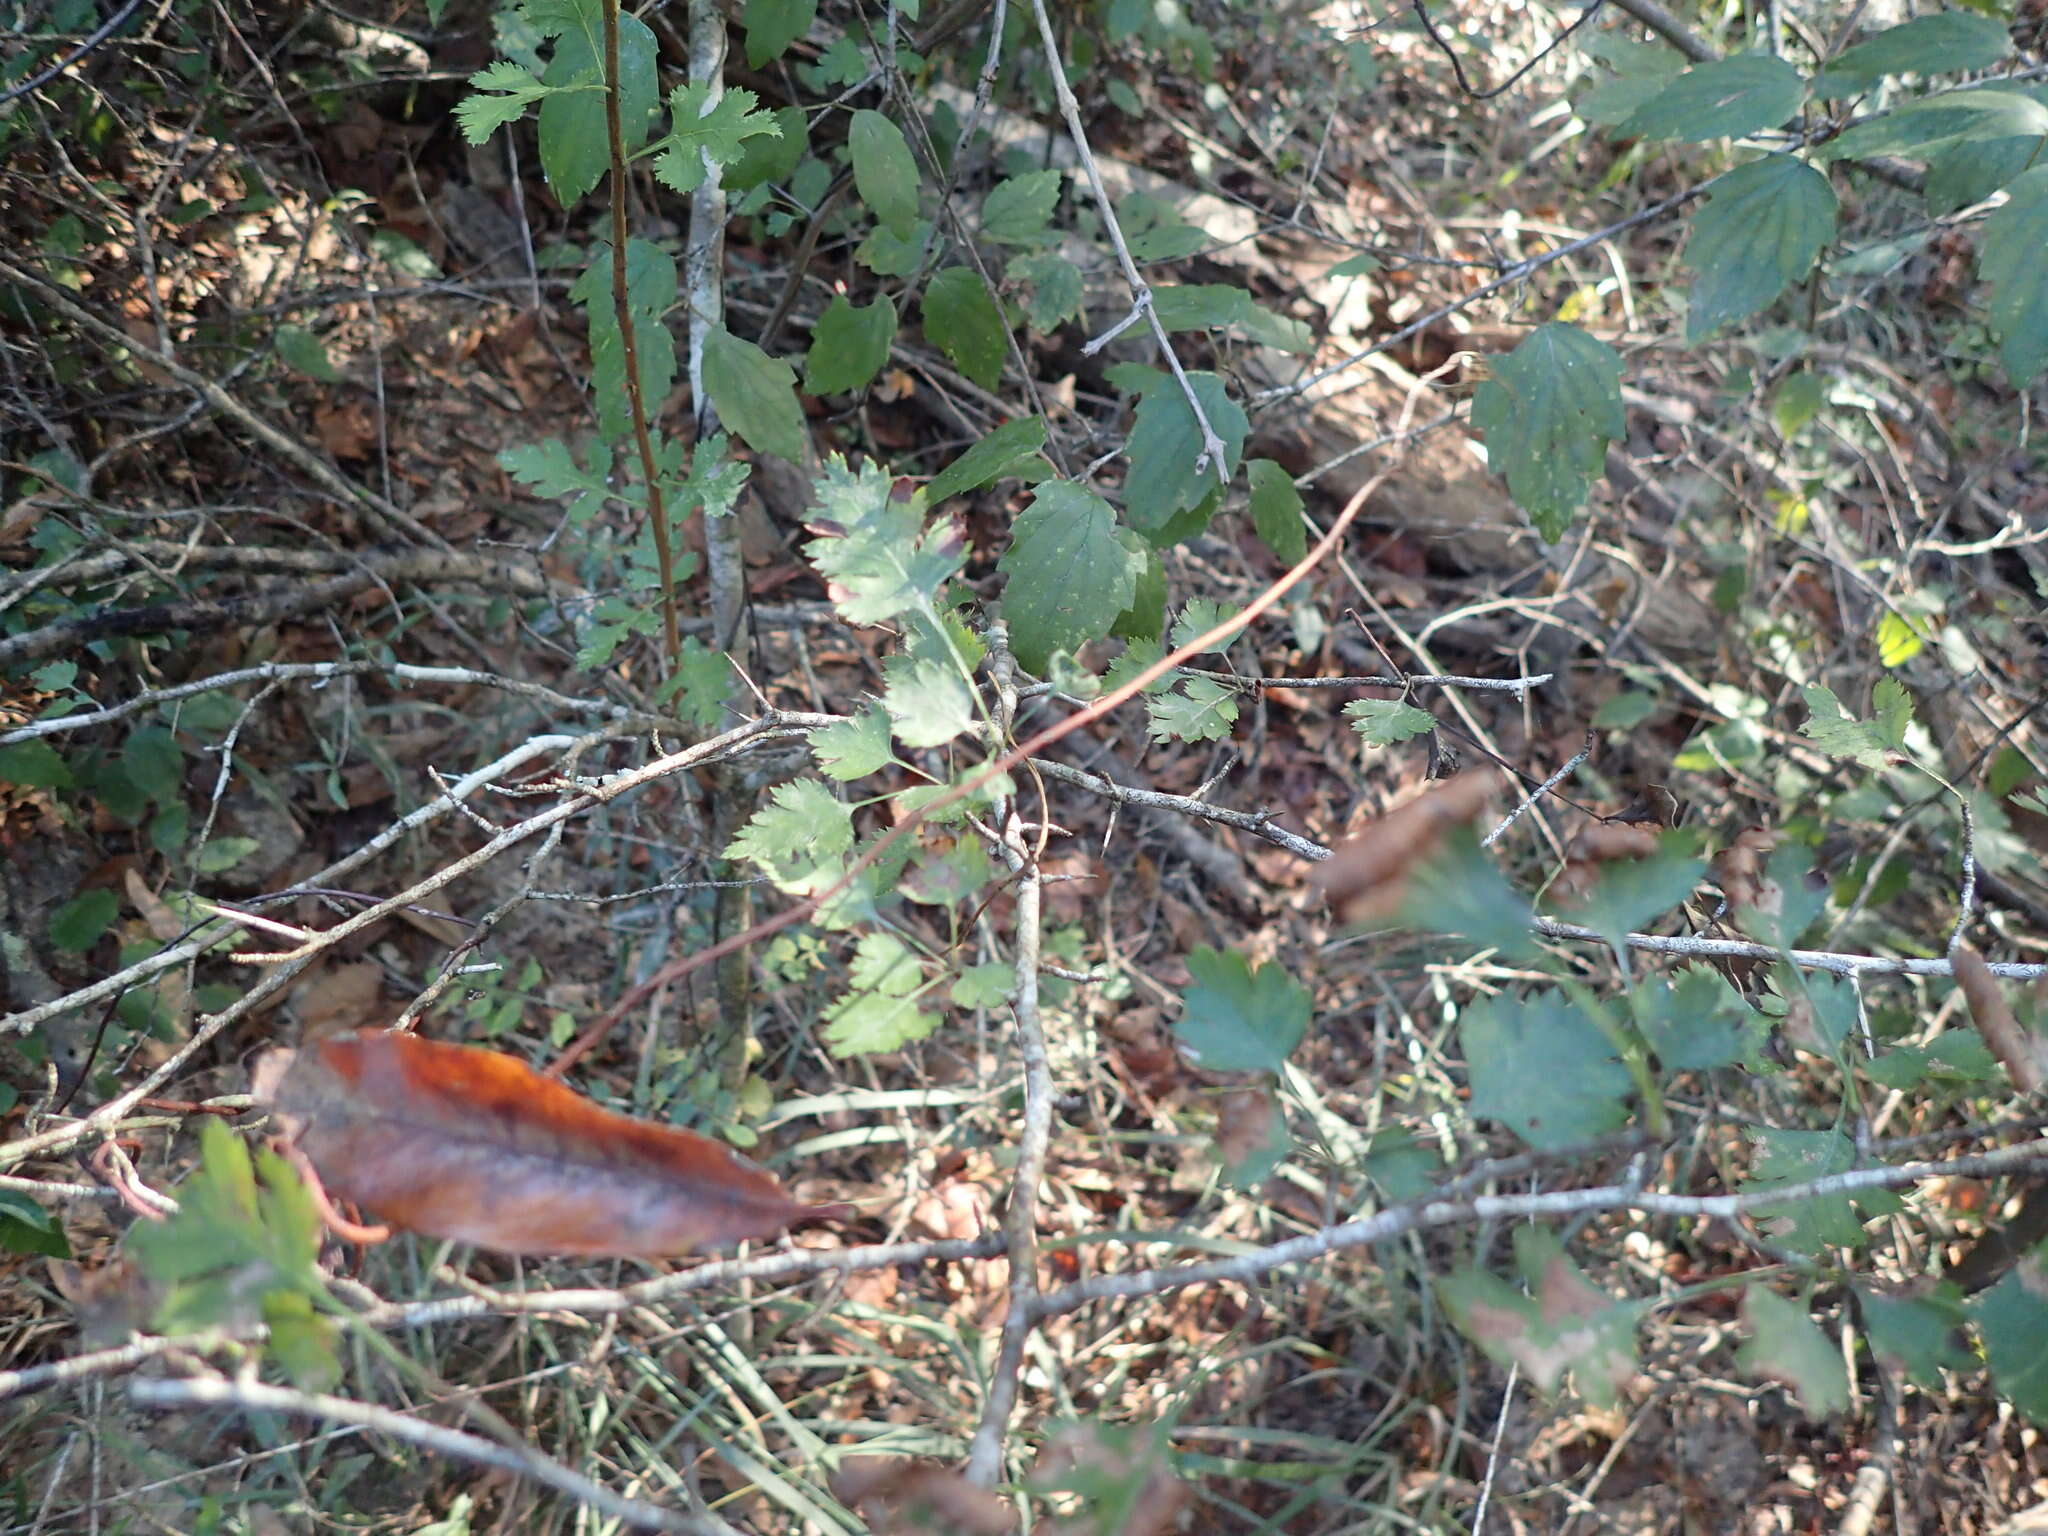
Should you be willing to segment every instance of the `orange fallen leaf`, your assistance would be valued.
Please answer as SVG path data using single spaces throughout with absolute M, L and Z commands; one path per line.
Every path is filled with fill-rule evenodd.
M 607 1111 L 507 1054 L 368 1029 L 259 1057 L 251 1076 L 256 1099 L 273 1110 L 291 1141 L 310 1161 L 330 1195 L 356 1204 L 393 1227 L 510 1254 L 642 1257 L 676 1256 L 743 1239 L 772 1237 L 797 1222 L 850 1216 L 847 1206 L 808 1206 L 791 1199 L 773 1176 L 719 1141 Z

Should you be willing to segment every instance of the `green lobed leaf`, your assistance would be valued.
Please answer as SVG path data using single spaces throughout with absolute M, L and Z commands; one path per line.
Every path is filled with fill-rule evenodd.
M 1188 372 L 1187 383 L 1224 448 L 1224 465 L 1203 462 L 1204 446 L 1197 418 L 1178 382 L 1163 378 L 1142 393 L 1126 449 L 1129 466 L 1124 485 L 1125 514 L 1130 526 L 1156 544 L 1170 543 L 1175 516 L 1203 502 L 1235 473 L 1250 426 L 1244 410 L 1230 396 L 1224 381 L 1212 372 Z
M 1657 853 L 1643 859 L 1606 862 L 1583 906 L 1571 915 L 1615 944 L 1624 943 L 1626 935 L 1683 903 L 1706 872 L 1704 862 L 1689 856 L 1684 835 L 1666 835 Z
M 958 266 L 939 271 L 927 286 L 922 308 L 924 333 L 972 382 L 992 391 L 1000 385 L 1009 336 L 1007 326 L 978 274 L 970 267 Z
M 1437 726 L 1434 717 L 1426 711 L 1400 700 L 1356 700 L 1345 706 L 1344 713 L 1367 747 L 1383 748 L 1431 731 Z
M 1688 341 L 1700 341 L 1726 325 L 1749 318 L 1810 272 L 1822 248 L 1833 237 L 1838 203 L 1827 177 L 1791 155 L 1773 154 L 1734 169 L 1708 185 L 1705 203 L 1694 217 L 1685 263 L 1698 274 L 1691 289 L 1687 323 Z
M 676 260 L 654 243 L 633 236 L 626 245 L 626 301 L 633 328 L 641 398 L 651 418 L 656 413 L 676 377 L 676 341 L 662 318 L 678 296 Z M 571 298 L 585 306 L 590 330 L 593 390 L 601 434 L 616 441 L 631 432 L 632 411 L 626 388 L 624 341 L 614 300 L 614 262 L 609 244 L 594 246 L 594 259 L 570 290 Z
M 723 92 L 707 111 L 711 88 L 703 83 L 676 87 L 670 94 L 670 132 L 657 144 L 654 165 L 655 177 L 672 190 L 687 196 L 704 182 L 710 167 L 724 167 L 740 161 L 749 138 L 778 136 L 781 130 L 777 116 L 758 108 L 758 98 L 750 91 L 736 88 Z
M 900 128 L 885 115 L 867 108 L 853 114 L 847 137 L 856 189 L 862 202 L 884 228 L 900 239 L 909 239 L 919 220 L 918 174 L 915 160 Z
M 1630 998 L 1637 1026 L 1665 1072 L 1709 1071 L 1736 1063 L 1752 1053 L 1761 1042 L 1766 1024 L 1722 973 L 1704 966 L 1687 966 L 1669 975 L 1646 978 L 1631 991 Z
M 852 967 L 852 984 L 848 993 L 826 1009 L 821 1034 L 835 1057 L 891 1051 L 933 1033 L 941 1019 L 917 1006 L 924 987 L 923 969 L 915 953 L 893 934 L 878 931 L 865 934 L 859 939 Z
M 748 136 L 742 144 L 738 158 L 725 168 L 721 181 L 731 192 L 743 193 L 763 185 L 781 183 L 791 178 L 805 158 L 809 148 L 808 118 L 801 107 L 792 105 L 774 109 L 771 114 L 778 133 Z
M 1866 768 L 1883 768 L 1896 745 L 1890 738 L 1897 719 L 1895 698 L 1903 697 L 1903 688 L 1896 696 L 1888 695 L 1893 711 L 1886 724 L 1860 720 L 1849 714 L 1835 694 L 1824 685 L 1812 684 L 1803 690 L 1810 715 L 1800 729 L 1824 752 L 1831 756 L 1847 758 Z M 1895 688 L 1899 688 L 1894 680 L 1886 679 Z M 1896 733 L 1903 740 L 1903 728 Z
M 1291 565 L 1301 560 L 1307 552 L 1306 530 L 1302 521 L 1303 500 L 1283 466 L 1270 459 L 1253 459 L 1247 467 L 1250 496 L 1250 510 L 1255 531 L 1275 556 Z
M 1057 169 L 1046 169 L 1003 180 L 989 193 L 982 210 L 982 235 L 987 239 L 1001 244 L 1036 245 L 1053 238 L 1049 225 L 1059 197 L 1064 173 Z
M 838 588 L 833 598 L 843 617 L 856 624 L 879 624 L 914 613 L 936 622 L 936 595 L 963 565 L 966 553 L 956 527 L 946 519 L 926 528 L 924 494 L 914 488 L 899 494 L 898 483 L 887 473 L 868 464 L 853 472 L 836 454 L 828 459 L 815 484 L 817 505 L 811 518 L 813 525 L 836 530 L 809 541 L 804 550 L 818 571 Z
M 971 728 L 975 720 L 974 701 L 967 681 L 948 657 L 897 655 L 885 667 L 886 684 L 882 701 L 899 739 L 912 749 L 943 746 Z
M 816 17 L 817 0 L 746 0 L 742 18 L 749 68 L 758 70 L 781 56 L 792 43 L 806 34 Z
M 1186 963 L 1191 979 L 1180 1018 L 1171 1027 L 1182 1050 L 1195 1065 L 1207 1071 L 1279 1073 L 1304 1036 L 1311 1016 L 1312 994 L 1272 962 L 1254 968 L 1242 953 L 1201 947 L 1188 954 Z
M 864 390 L 887 361 L 898 323 L 896 308 L 887 295 L 880 295 L 868 306 L 854 306 L 842 295 L 835 295 L 815 326 L 807 355 L 804 391 L 815 396 Z
M 1744 1134 L 1758 1150 L 1750 1178 L 1740 1187 L 1746 1193 L 1800 1185 L 1847 1169 L 1855 1164 L 1855 1146 L 1839 1131 L 1798 1131 L 1752 1127 Z M 1817 1256 L 1824 1247 L 1858 1247 L 1867 1237 L 1850 1196 L 1830 1193 L 1771 1206 L 1763 1227 L 1776 1241 L 1802 1254 Z
M 769 453 L 793 463 L 802 463 L 807 435 L 802 411 L 797 398 L 795 372 L 789 364 L 764 352 L 757 344 L 740 339 L 720 325 L 706 332 L 703 347 L 703 384 L 722 422 L 758 452 Z
M 854 835 L 850 809 L 819 781 L 799 778 L 772 788 L 768 804 L 758 809 L 723 852 L 725 858 L 752 862 L 785 888 L 799 884 L 828 865 L 832 865 L 853 846 Z
M 1006 285 L 1021 285 L 1028 290 L 1024 300 L 1026 320 L 1034 330 L 1046 334 L 1081 313 L 1084 290 L 1081 272 L 1071 261 L 1053 252 L 1036 252 L 1011 259 L 1005 270 Z
M 1890 27 L 1836 55 L 1813 81 L 1814 95 L 1824 100 L 1855 94 L 1887 75 L 1910 74 L 1926 75 L 1987 68 L 2012 54 L 2012 43 L 2005 21 L 1963 11 L 1940 11 Z
M 950 989 L 949 997 L 955 1006 L 967 1009 L 986 1009 L 1001 1006 L 1009 997 L 1016 984 L 1015 966 L 1006 963 L 992 962 L 968 967 L 962 970 Z M 971 846 L 980 847 L 978 842 Z
M 1632 1080 L 1604 1031 L 1560 991 L 1549 988 L 1521 998 L 1503 996 L 1482 999 L 1465 1009 L 1457 1028 L 1471 1083 L 1470 1113 L 1501 1121 L 1532 1147 L 1548 1150 L 1578 1145 L 1609 1133 L 1627 1123 Z
M 1477 386 L 1471 420 L 1485 434 L 1490 463 L 1504 476 L 1515 499 L 1547 542 L 1559 539 L 1603 469 L 1607 445 L 1621 436 L 1626 427 L 1620 396 L 1620 360 L 1611 348 L 1572 325 L 1552 321 L 1536 329 L 1510 354 L 1490 359 L 1492 375 Z
M 1044 418 L 1033 415 L 1004 422 L 966 450 L 926 485 L 927 500 L 931 505 L 1015 473 L 1023 466 L 1034 464 L 1047 437 Z
M 821 769 L 828 777 L 841 781 L 856 779 L 878 771 L 894 760 L 889 719 L 883 712 L 872 708 L 810 734 L 809 745 Z
M 1193 742 L 1224 739 L 1241 713 L 1236 690 L 1217 680 L 1201 676 L 1184 679 L 1174 690 L 1146 698 L 1148 733 L 1152 740 Z
M 608 171 L 610 153 L 603 90 L 567 90 L 549 93 L 540 103 L 539 144 L 544 175 L 558 202 L 567 207 L 596 187 Z M 659 99 L 656 65 L 658 49 L 653 32 L 639 19 L 627 13 L 620 18 L 620 111 L 624 148 L 629 155 L 645 141 Z M 546 86 L 602 85 L 601 48 L 603 0 L 573 0 L 564 10 L 574 21 L 564 25 L 542 81 Z
M 1783 60 L 1765 53 L 1747 53 L 1693 65 L 1638 107 L 1621 125 L 1622 134 L 1681 142 L 1699 142 L 1722 137 L 1738 137 L 1780 124 L 1795 116 L 1806 95 L 1806 84 L 1796 69 Z
M 1979 239 L 1979 273 L 1994 286 L 1986 315 L 1992 331 L 2000 339 L 2000 357 L 2014 385 L 2024 387 L 2048 365 L 2048 261 L 2042 258 L 2048 247 L 2048 165 L 2038 165 L 2009 184 L 2007 201 L 1985 221 Z
M 521 119 L 530 105 L 552 93 L 551 89 L 518 63 L 500 59 L 470 77 L 468 83 L 474 93 L 456 104 L 454 112 L 466 142 L 481 146 L 499 128 Z
M 1141 561 L 1118 539 L 1113 509 L 1102 498 L 1071 481 L 1048 481 L 1035 488 L 1032 502 L 1014 520 L 1010 545 L 997 562 L 1007 579 L 1002 602 L 1014 655 L 1026 669 L 1039 674 L 1054 651 L 1075 651 L 1088 642 L 1106 637 L 1114 620 L 1134 599 Z
M 586 471 L 577 465 L 569 447 L 559 438 L 552 438 L 504 449 L 496 456 L 496 461 L 515 481 L 530 488 L 538 496 L 554 498 L 574 497 L 566 512 L 572 526 L 584 525 L 600 510 L 611 493 L 609 483 L 613 451 L 601 440 L 590 443 L 591 468 Z
M 1848 1379 L 1841 1349 L 1817 1325 L 1805 1306 L 1781 1297 L 1764 1285 L 1746 1286 L 1741 1315 L 1749 1334 L 1736 1354 L 1738 1366 L 1749 1373 L 1784 1383 L 1792 1389 L 1810 1418 L 1819 1418 L 1844 1410 L 1848 1404 Z

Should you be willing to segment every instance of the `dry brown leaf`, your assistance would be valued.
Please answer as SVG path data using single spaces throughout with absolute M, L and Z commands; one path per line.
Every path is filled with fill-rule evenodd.
M 1980 953 L 1966 943 L 1958 943 L 1950 954 L 1954 974 L 1976 1027 L 1993 1055 L 2004 1065 L 2016 1087 L 2028 1094 L 2039 1092 L 2048 1081 L 2048 1065 L 2043 1062 L 2043 1043 L 2018 1022 L 1999 982 Z
M 1473 821 L 1501 781 L 1493 769 L 1476 769 L 1451 778 L 1382 816 L 1339 845 L 1314 876 L 1344 923 L 1380 923 L 1392 920 L 1402 909 L 1412 872 L 1433 855 L 1450 828 Z
M 873 1456 L 847 1457 L 831 1480 L 833 1492 L 841 1501 L 862 1515 L 876 1536 L 1008 1536 L 1016 1527 L 1016 1514 L 1005 1501 L 992 1492 L 967 1481 L 959 1472 L 930 1464 Z
M 1729 847 L 1716 854 L 1710 862 L 1710 874 L 1727 899 L 1732 912 L 1756 910 L 1769 914 L 1782 909 L 1782 890 L 1767 876 L 1767 862 L 1778 843 L 1777 835 L 1764 827 L 1749 827 L 1739 833 Z

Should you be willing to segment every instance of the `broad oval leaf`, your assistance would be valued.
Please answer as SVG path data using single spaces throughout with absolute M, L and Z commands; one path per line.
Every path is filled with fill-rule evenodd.
M 1725 325 L 1748 318 L 1766 306 L 1790 284 L 1805 277 L 1836 228 L 1837 198 L 1826 176 L 1791 155 L 1773 154 L 1739 167 L 1709 184 L 1704 205 L 1694 217 L 1685 263 L 1699 274 L 1691 290 L 1687 326 L 1687 340 L 1698 342 Z
M 577 90 L 548 95 L 541 103 L 538 121 L 539 150 L 546 179 L 557 200 L 567 208 L 602 181 L 610 162 L 604 95 L 601 90 Z M 629 14 L 620 18 L 620 109 L 624 147 L 629 155 L 643 143 L 660 100 L 656 70 L 657 42 L 647 25 Z M 583 24 L 567 28 L 558 38 L 542 83 L 553 87 L 602 81 L 602 69 L 593 41 L 602 34 L 597 0 L 575 0 Z
M 934 276 L 928 286 L 922 307 L 926 339 L 935 343 L 968 378 L 985 389 L 993 390 L 999 386 L 1008 342 L 1008 328 L 977 272 L 963 266 L 945 269 Z
M 855 113 L 849 128 L 848 141 L 856 187 L 861 200 L 885 230 L 901 239 L 908 239 L 918 223 L 918 176 L 915 161 L 900 128 L 885 115 L 867 108 Z
M 998 243 L 1018 245 L 1042 244 L 1049 239 L 1050 218 L 1057 204 L 1064 173 L 1053 168 L 1006 179 L 990 192 L 982 211 L 982 232 L 985 238 Z
M 1748 53 L 1692 66 L 1638 108 L 1620 125 L 1622 134 L 1683 142 L 1699 142 L 1722 137 L 1738 137 L 1782 123 L 1796 114 L 1806 94 L 1805 82 L 1790 64 L 1769 54 Z
M 1620 395 L 1620 360 L 1611 348 L 1572 325 L 1551 321 L 1530 334 L 1512 354 L 1491 359 L 1492 376 L 1478 384 L 1472 408 L 1473 424 L 1484 433 L 1491 463 L 1506 479 L 1511 493 L 1547 542 L 1559 539 L 1604 467 L 1606 445 L 1623 434 L 1625 424 Z
M 1259 537 L 1278 558 L 1291 564 L 1302 559 L 1307 550 L 1306 532 L 1301 516 L 1304 503 L 1290 476 L 1282 465 L 1270 459 L 1255 459 L 1247 466 L 1250 494 L 1249 507 L 1254 527 Z
M 1884 76 L 1910 73 L 1922 75 L 1987 68 L 2012 54 L 2012 43 L 2005 21 L 1964 11 L 1942 11 L 1888 28 L 1832 59 L 1813 82 L 1815 96 L 1825 100 L 1855 94 Z
M 1133 602 L 1141 561 L 1118 539 L 1113 509 L 1101 497 L 1070 481 L 1048 481 L 1037 488 L 1032 502 L 1014 521 L 1011 543 L 997 564 L 1008 579 L 1002 605 L 1013 653 L 1027 669 L 1040 674 L 1054 651 L 1074 651 L 1084 643 L 1105 637 L 1119 614 Z
M 607 1111 L 507 1054 L 368 1029 L 260 1058 L 252 1075 L 255 1097 L 272 1109 L 332 1194 L 401 1229 L 512 1254 L 659 1257 L 780 1233 L 796 1221 L 845 1214 L 846 1207 L 809 1207 L 791 1199 L 772 1176 L 724 1144 L 679 1129 Z
M 933 504 L 986 484 L 1033 464 L 1047 438 L 1044 418 L 1034 415 L 1003 423 L 965 451 L 926 486 L 927 501 Z M 1045 467 L 1036 465 L 1041 475 Z
M 757 70 L 781 56 L 792 43 L 806 33 L 816 17 L 817 0 L 747 0 L 742 17 L 749 68 Z
M 1188 372 L 1188 386 L 1225 450 L 1221 475 L 1215 463 L 1203 461 L 1204 446 L 1198 421 L 1178 382 L 1162 377 L 1143 392 L 1126 449 L 1129 466 L 1124 489 L 1126 516 L 1131 526 L 1156 544 L 1172 543 L 1176 515 L 1203 503 L 1236 471 L 1250 426 L 1244 410 L 1230 396 L 1223 380 L 1212 372 Z
M 2048 155 L 2048 142 L 2039 137 L 2010 137 L 1957 143 L 1937 152 L 1928 160 L 1925 188 L 1929 216 L 1939 219 L 1984 200 L 2038 164 Z
M 2048 106 L 2022 91 L 1987 88 L 1951 92 L 1915 100 L 1895 110 L 1858 123 L 1818 149 L 1829 159 L 1860 158 L 1886 154 L 1928 155 L 1956 144 L 2013 137 L 2037 138 L 2048 134 Z
M 721 326 L 713 328 L 705 335 L 702 382 L 723 423 L 759 452 L 771 453 L 797 464 L 804 458 L 805 438 L 804 418 L 796 396 L 796 376 L 790 364 L 767 355 L 759 346 L 735 336 Z
M 2048 166 L 2040 166 L 2012 182 L 2007 202 L 1984 223 L 1979 246 L 1979 274 L 1993 284 L 1987 319 L 2001 343 L 2001 358 L 2014 384 L 2023 387 L 2048 365 Z
M 893 302 L 884 294 L 867 306 L 854 306 L 842 295 L 835 295 L 815 326 L 807 358 L 804 389 L 814 396 L 863 390 L 886 363 L 899 320 Z

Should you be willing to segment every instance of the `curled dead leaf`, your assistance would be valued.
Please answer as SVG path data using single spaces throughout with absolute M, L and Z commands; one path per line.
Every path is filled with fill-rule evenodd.
M 1977 1029 L 1989 1050 L 2005 1067 L 2015 1086 L 2025 1093 L 2038 1093 L 2048 1082 L 2048 1062 L 2044 1062 L 2044 1043 L 2019 1023 L 1998 980 L 1980 953 L 1966 943 L 1957 943 L 1950 955 L 1955 978 Z
M 832 1479 L 833 1492 L 840 1501 L 859 1513 L 878 1536 L 1008 1536 L 1016 1528 L 1017 1516 L 1003 1498 L 966 1480 L 959 1472 L 925 1463 L 877 1456 L 848 1457 Z
M 1748 827 L 1738 834 L 1729 847 L 1716 854 L 1710 862 L 1710 874 L 1727 899 L 1732 913 L 1751 910 L 1772 914 L 1782 910 L 1783 892 L 1767 874 L 1767 862 L 1779 843 L 1776 834 L 1764 827 Z
M 1435 853 L 1447 832 L 1476 818 L 1500 782 L 1498 773 L 1488 768 L 1461 773 L 1385 814 L 1339 845 L 1316 873 L 1315 880 L 1324 889 L 1340 920 L 1346 923 L 1385 923 L 1398 915 L 1405 901 L 1411 874 Z
M 505 1053 L 367 1030 L 263 1054 L 252 1070 L 252 1089 L 315 1169 L 330 1195 L 359 1205 L 393 1227 L 512 1254 L 641 1257 L 676 1256 L 742 1239 L 772 1237 L 799 1221 L 848 1216 L 846 1206 L 808 1206 L 790 1199 L 774 1177 L 717 1140 L 605 1110 Z

